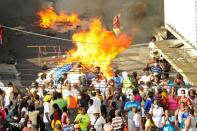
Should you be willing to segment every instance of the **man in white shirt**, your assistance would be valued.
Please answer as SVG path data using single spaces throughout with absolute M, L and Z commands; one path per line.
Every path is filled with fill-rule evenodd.
M 44 84 L 44 73 L 39 73 L 38 75 L 38 79 L 37 77 L 36 81 L 39 85 Z
M 93 104 L 95 102 L 91 99 L 90 98 L 89 105 L 90 105 L 87 111 L 87 113 L 90 117 L 91 120 L 93 117 L 94 112 L 96 108 Z
M 44 110 L 43 121 L 45 125 L 45 130 L 48 131 L 52 131 L 52 129 L 50 125 L 51 121 L 50 119 L 51 113 L 51 105 L 50 107 L 51 96 L 50 95 L 46 95 L 44 98 L 44 104 L 43 102 Z
M 149 42 L 149 46 L 148 47 L 150 50 L 150 54 L 151 58 L 155 57 L 155 54 L 156 56 L 158 52 L 155 45 L 156 38 L 153 36 L 152 38 L 151 36 L 151 41 Z
M 92 94 L 92 98 L 90 98 L 94 101 L 93 104 L 100 112 L 101 103 L 101 100 L 97 97 L 96 96 L 96 92 L 93 92 Z
M 154 122 L 157 129 L 155 130 L 157 131 L 161 131 L 163 126 L 162 121 L 162 117 L 164 113 L 163 107 L 160 106 L 160 103 L 154 102 L 156 104 L 153 104 L 150 110 L 151 115 L 152 113 L 152 118 Z
M 132 121 L 134 126 L 134 130 L 132 131 L 143 131 L 142 126 L 142 117 L 138 111 L 136 107 L 132 107 L 132 111 L 134 112 L 133 121 Z
M 138 82 L 144 89 L 148 88 L 146 84 L 146 83 L 151 81 L 151 74 L 150 76 L 149 71 L 146 67 L 144 70 L 144 72 L 145 74 L 140 78 Z
M 102 129 L 104 125 L 106 122 L 106 120 L 102 117 L 104 116 L 100 115 L 100 113 L 98 109 L 96 108 L 94 111 L 93 115 L 95 116 L 91 119 L 91 125 L 93 125 L 96 130 L 97 131 L 102 131 Z

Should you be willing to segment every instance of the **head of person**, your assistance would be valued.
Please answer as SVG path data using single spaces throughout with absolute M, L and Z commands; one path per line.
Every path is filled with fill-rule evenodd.
M 114 108 L 116 108 L 117 105 L 115 101 L 112 101 L 111 103 L 111 107 Z
M 101 95 L 101 91 L 98 89 L 96 89 L 96 95 Z
M 94 68 L 94 72 L 95 74 L 99 74 L 100 70 L 100 67 L 98 66 Z
M 71 84 L 70 80 L 65 80 L 64 83 L 64 85 L 67 89 L 68 90 L 70 91 L 71 89 Z
M 81 131 L 80 125 L 79 124 L 75 124 L 74 127 L 75 131 Z
M 138 75 L 137 72 L 132 72 L 132 76 L 135 78 L 137 78 Z
M 139 95 L 139 93 L 138 89 L 134 88 L 136 89 L 133 89 L 133 95 L 136 96 L 134 95 Z
M 183 80 L 183 78 L 181 74 L 179 73 L 177 73 L 175 77 L 175 79 L 182 80 Z
M 96 108 L 93 114 L 95 118 L 98 118 L 100 115 L 100 113 L 98 109 Z
M 112 79 L 110 79 L 108 83 L 108 85 L 113 86 L 115 85 L 115 81 Z
M 95 100 L 91 99 L 89 101 L 89 107 L 93 105 L 94 101 Z
M 156 41 L 156 37 L 154 36 L 151 37 L 151 42 L 155 42 Z
M 192 89 L 190 90 L 189 90 L 188 94 L 190 98 L 190 99 L 194 100 L 196 96 L 196 90 Z
M 149 69 L 148 68 L 144 68 L 144 70 L 143 70 L 146 76 L 149 76 Z
M 46 95 L 43 100 L 45 101 L 43 102 L 50 102 L 51 100 L 51 96 L 50 95 Z
M 29 110 L 31 112 L 33 112 L 35 109 L 35 105 L 34 104 L 30 104 L 29 107 L 28 111 Z
M 9 87 L 13 87 L 14 86 L 12 82 L 8 82 L 7 86 Z
M 159 61 L 160 63 L 159 59 L 155 59 L 154 62 L 153 66 L 154 65 L 155 66 L 159 66 Z
M 181 90 L 181 97 L 185 97 L 186 94 L 184 93 L 186 93 L 185 90 Z
M 48 82 L 48 87 L 53 87 L 54 86 L 54 82 L 53 81 L 49 81 L 51 82 Z
M 63 107 L 63 112 L 67 113 L 68 110 L 66 106 Z
M 180 105 L 180 109 L 183 110 L 185 110 L 185 105 L 184 101 L 181 101 Z
M 158 75 L 154 75 L 153 79 L 154 77 L 154 82 L 157 83 L 161 82 L 160 81 L 160 76 Z
M 192 107 L 189 111 L 189 114 L 192 116 L 196 115 L 195 114 L 194 108 L 193 110 Z
M 95 97 L 96 95 L 96 91 L 92 91 L 91 93 L 92 97 Z
M 136 113 L 138 112 L 137 108 L 134 106 L 133 105 L 132 110 L 135 114 Z
M 123 79 L 127 79 L 128 77 L 128 72 L 127 71 L 123 71 L 122 74 Z
M 153 99 L 154 95 L 154 93 L 150 91 L 148 93 L 148 97 L 151 99 Z
M 59 106 L 55 103 L 54 105 L 53 103 L 53 107 L 54 111 L 58 111 L 59 110 Z
M 114 77 L 118 77 L 118 71 L 114 71 L 113 74 Z
M 118 117 L 119 116 L 120 118 L 121 114 L 121 111 L 117 109 L 116 111 L 115 109 L 115 116 Z
M 147 113 L 146 116 L 147 119 L 152 119 L 152 115 L 149 113 Z
M 85 107 L 81 107 L 81 114 L 85 115 L 87 112 Z
M 109 115 L 106 119 L 106 123 L 112 123 L 112 119 Z
M 166 109 L 164 113 L 164 115 L 169 117 L 170 115 L 170 113 L 168 109 Z
M 62 93 L 57 92 L 59 93 L 57 93 L 57 98 L 60 99 L 62 98 Z

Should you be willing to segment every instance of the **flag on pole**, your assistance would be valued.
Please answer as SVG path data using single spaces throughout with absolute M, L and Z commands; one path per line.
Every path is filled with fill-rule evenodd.
M 118 15 L 114 17 L 113 22 L 113 30 L 116 35 L 118 35 L 120 32 L 120 23 L 119 16 Z
M 0 26 L 0 47 L 2 45 L 3 41 L 3 28 L 4 27 Z

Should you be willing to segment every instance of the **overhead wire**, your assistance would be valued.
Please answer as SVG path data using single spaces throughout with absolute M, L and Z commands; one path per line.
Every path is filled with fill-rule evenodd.
M 72 42 L 77 42 L 89 44 L 95 44 L 97 43 L 90 42 L 76 41 L 72 41 L 74 40 L 59 37 L 46 35 L 44 34 L 37 33 L 29 31 L 23 30 L 8 26 L 2 25 L 0 25 L 0 27 L 1 27 L 11 30 L 26 33 L 24 34 L 29 34 L 42 37 L 48 38 L 52 39 L 65 41 Z M 114 45 L 112 46 L 112 44 L 108 45 L 107 44 L 108 41 L 105 41 L 106 44 L 102 46 L 119 47 L 124 47 L 121 45 L 117 46 L 119 45 Z

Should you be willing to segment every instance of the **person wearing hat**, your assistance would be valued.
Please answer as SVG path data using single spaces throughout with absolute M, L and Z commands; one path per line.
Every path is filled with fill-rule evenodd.
M 75 124 L 74 127 L 75 131 L 81 131 L 80 125 L 79 124 Z
M 102 115 L 100 115 L 100 110 L 99 112 L 98 108 L 96 108 L 93 114 L 94 116 L 93 118 L 92 116 L 91 123 L 92 127 L 97 131 L 101 131 L 104 126 L 104 125 L 106 122 L 106 121 Z
M 50 107 L 51 96 L 50 95 L 46 95 L 43 100 L 44 100 L 43 107 L 44 105 L 44 110 L 43 121 L 45 125 L 45 130 L 48 131 L 52 131 L 52 129 L 50 125 L 51 121 L 50 117 L 51 115 L 51 105 Z

